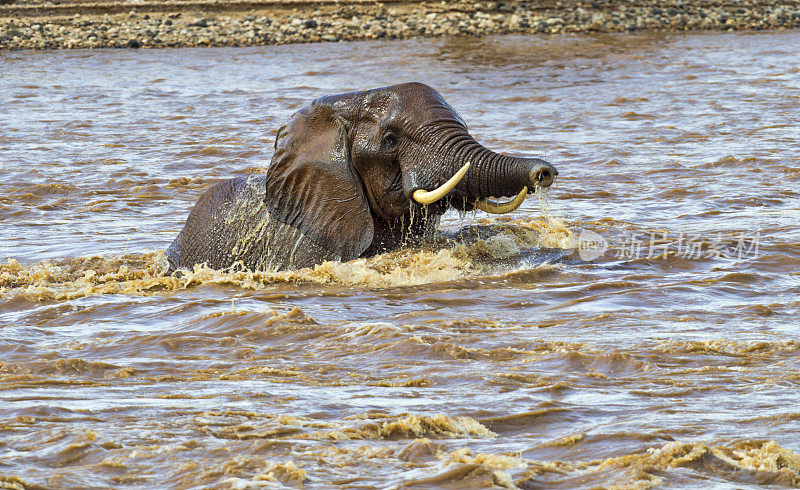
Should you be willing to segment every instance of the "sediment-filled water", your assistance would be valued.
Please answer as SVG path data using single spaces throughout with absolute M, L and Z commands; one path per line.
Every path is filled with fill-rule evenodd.
M 0 485 L 64 488 L 111 487 L 412 487 L 747 487 L 800 484 L 800 338 L 800 151 L 800 31 L 788 32 L 505 37 L 209 49 L 12 52 L 0 57 Z M 282 273 L 225 273 L 199 268 L 180 277 L 165 277 L 163 255 L 201 192 L 222 179 L 265 171 L 277 129 L 305 102 L 319 96 L 415 80 L 431 84 L 458 110 L 479 142 L 499 151 L 547 158 L 561 173 L 546 202 L 532 198 L 510 216 L 447 214 L 436 242 L 365 259 Z

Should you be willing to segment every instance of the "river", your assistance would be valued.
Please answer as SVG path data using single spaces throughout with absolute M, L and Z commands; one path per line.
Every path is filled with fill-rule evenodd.
M 162 488 L 287 486 L 402 487 L 756 487 L 764 484 L 800 486 L 800 338 L 800 109 L 800 31 L 517 36 L 202 49 L 0 52 L 0 484 L 51 488 L 134 487 Z M 228 273 L 199 269 L 180 278 L 163 277 L 164 254 L 200 194 L 218 180 L 263 172 L 270 160 L 276 130 L 304 103 L 319 96 L 416 80 L 437 88 L 466 121 L 477 140 L 494 150 L 547 158 L 561 172 L 547 200 L 528 199 L 517 212 L 497 218 L 479 213 L 445 215 L 439 242 L 359 260 L 282 273 Z

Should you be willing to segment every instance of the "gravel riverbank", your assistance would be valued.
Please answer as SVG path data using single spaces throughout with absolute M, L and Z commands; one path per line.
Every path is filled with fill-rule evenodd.
M 684 0 L 662 1 L 568 1 L 554 2 L 532 1 L 502 2 L 427 2 L 301 1 L 163 2 L 147 1 L 106 3 L 18 1 L 9 3 L 0 5 L 0 49 L 147 48 L 189 46 L 233 46 L 372 39 L 393 39 L 455 35 L 480 36 L 494 34 L 617 32 L 645 30 L 679 31 L 688 30 L 748 30 L 800 28 L 800 0 L 772 2 L 737 0 L 713 1 Z

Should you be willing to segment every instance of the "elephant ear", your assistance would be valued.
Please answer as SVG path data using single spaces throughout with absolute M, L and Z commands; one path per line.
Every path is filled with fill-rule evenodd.
M 288 124 L 281 129 L 276 138 L 276 149 L 267 176 L 265 203 L 273 218 L 292 227 L 327 252 L 320 260 L 351 260 L 360 256 L 372 243 L 374 232 L 373 220 L 361 180 L 350 162 L 346 128 L 331 106 L 320 104 L 313 104 L 297 112 Z

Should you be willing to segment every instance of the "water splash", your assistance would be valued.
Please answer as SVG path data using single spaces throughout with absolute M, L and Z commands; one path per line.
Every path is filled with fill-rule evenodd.
M 521 219 L 487 226 L 479 225 L 461 230 L 458 235 L 435 239 L 416 248 L 406 248 L 348 262 L 328 261 L 308 268 L 286 271 L 250 271 L 235 267 L 221 271 L 198 265 L 177 275 L 165 275 L 168 266 L 164 252 L 110 256 L 79 257 L 24 265 L 12 258 L 0 266 L 0 295 L 20 296 L 40 300 L 66 300 L 98 294 L 121 294 L 148 295 L 181 290 L 202 285 L 231 285 L 246 289 L 267 289 L 279 284 L 309 283 L 382 288 L 424 285 L 505 273 L 520 268 L 520 258 L 524 251 L 534 248 L 570 248 L 576 238 L 563 222 L 557 220 Z

